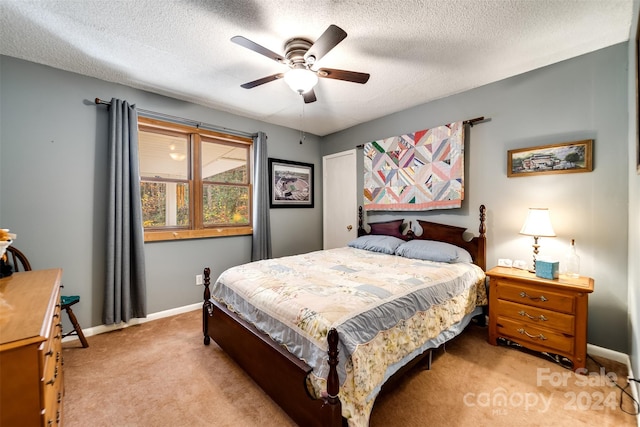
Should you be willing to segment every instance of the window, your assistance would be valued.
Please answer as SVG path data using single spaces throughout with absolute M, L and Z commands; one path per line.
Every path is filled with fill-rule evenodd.
M 217 132 L 140 117 L 139 122 L 139 158 L 143 224 L 145 232 L 145 241 L 172 240 L 176 239 L 251 234 L 251 139 L 222 134 Z

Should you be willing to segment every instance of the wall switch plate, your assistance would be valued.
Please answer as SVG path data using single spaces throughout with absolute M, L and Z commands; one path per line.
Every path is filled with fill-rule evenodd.
M 499 259 L 498 262 L 498 266 L 505 267 L 512 267 L 512 260 L 510 259 Z
M 203 284 L 203 276 L 201 274 L 197 274 L 199 275 L 196 275 L 195 284 L 198 286 Z
M 512 267 L 525 270 L 528 269 L 527 266 L 526 262 L 522 260 L 515 260 Z

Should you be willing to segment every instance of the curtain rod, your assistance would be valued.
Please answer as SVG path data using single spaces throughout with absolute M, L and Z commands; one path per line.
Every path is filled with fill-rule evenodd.
M 486 121 L 485 120 L 485 117 L 483 116 L 463 121 L 463 124 L 465 125 L 469 124 L 472 128 L 475 124 Z
M 473 128 L 474 124 L 475 124 L 483 122 L 488 120 L 484 116 L 471 119 L 470 119 L 462 121 L 463 125 L 468 125 Z M 361 144 L 356 146 L 357 150 L 358 149 L 364 148 L 364 144 Z
M 247 138 L 253 138 L 256 134 L 231 129 L 194 120 L 152 111 L 137 108 L 137 111 L 143 115 L 152 118 L 158 118 L 165 119 L 182 124 L 188 124 L 198 128 L 205 129 Z M 95 105 L 105 105 L 110 106 L 112 102 L 103 100 L 99 98 L 95 98 Z

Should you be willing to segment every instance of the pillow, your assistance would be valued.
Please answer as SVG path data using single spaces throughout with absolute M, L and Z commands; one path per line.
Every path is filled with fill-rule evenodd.
M 403 222 L 403 218 L 398 220 L 394 220 L 383 222 L 369 223 L 371 230 L 369 234 L 374 235 L 381 235 L 394 236 L 402 239 L 402 232 L 400 228 Z
M 393 255 L 397 249 L 404 241 L 396 237 L 380 235 L 364 235 L 348 243 L 348 246 L 359 249 L 362 249 L 377 252 Z
M 472 258 L 468 251 L 459 247 L 448 243 L 430 240 L 414 240 L 402 243 L 396 250 L 396 255 L 402 256 L 408 258 L 450 263 L 456 263 L 461 262 L 472 263 Z

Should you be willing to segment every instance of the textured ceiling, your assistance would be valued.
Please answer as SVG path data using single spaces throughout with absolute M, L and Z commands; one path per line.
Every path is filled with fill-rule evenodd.
M 313 133 L 321 136 L 386 115 L 628 40 L 632 13 L 632 0 L 219 0 L 124 0 L 0 0 L 0 53 L 73 72 L 185 100 L 232 113 Z M 280 79 L 249 90 L 239 85 L 289 68 L 229 41 L 235 34 L 243 36 L 279 54 L 284 54 L 284 41 L 297 36 L 316 40 L 331 23 L 345 29 L 349 36 L 320 60 L 316 66 L 370 73 L 372 78 L 364 85 L 322 78 L 315 90 L 318 102 L 307 104 Z M 87 100 L 99 95 L 87 93 Z

